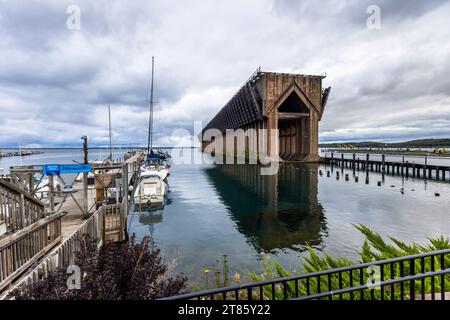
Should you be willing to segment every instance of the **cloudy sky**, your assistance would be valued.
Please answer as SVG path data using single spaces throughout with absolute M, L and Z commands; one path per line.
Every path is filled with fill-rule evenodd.
M 333 87 L 320 127 L 321 142 L 359 140 L 398 141 L 419 138 L 450 137 L 450 1 L 375 0 L 317 1 L 270 0 L 216 1 L 64 1 L 0 0 L 0 147 L 33 146 L 76 146 L 81 144 L 80 135 L 89 135 L 91 144 L 101 146 L 108 144 L 108 130 L 107 105 L 111 104 L 115 145 L 145 144 L 146 138 L 151 61 L 152 54 L 156 57 L 156 128 L 159 144 L 170 145 L 177 143 L 181 128 L 192 132 L 194 121 L 208 122 L 258 66 L 267 71 L 319 74 L 326 73 L 325 85 Z M 367 28 L 367 9 L 371 4 L 380 7 L 381 29 Z M 76 25 L 71 5 L 76 5 L 80 10 L 80 29 Z

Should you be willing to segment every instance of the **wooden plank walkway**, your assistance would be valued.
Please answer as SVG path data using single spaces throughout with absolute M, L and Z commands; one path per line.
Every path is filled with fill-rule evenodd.
M 55 199 L 55 212 L 47 220 L 43 219 L 34 222 L 30 217 L 40 216 L 30 209 L 26 201 L 27 197 L 24 191 L 12 189 L 4 194 L 3 200 L 8 199 L 8 203 L 17 198 L 20 205 L 14 205 L 15 211 L 8 210 L 8 212 L 15 212 L 15 216 L 21 218 L 21 225 L 18 225 L 19 231 L 3 238 L 0 244 L 3 251 L 0 251 L 0 295 L 2 289 L 11 288 L 19 283 L 26 285 L 32 283 L 39 274 L 55 267 L 65 265 L 69 263 L 74 254 L 76 240 L 84 233 L 88 233 L 95 237 L 100 237 L 100 243 L 107 241 L 121 241 L 125 239 L 125 230 L 128 206 L 128 187 L 138 166 L 145 156 L 140 151 L 136 154 L 113 162 L 109 171 L 128 175 L 122 184 L 128 184 L 122 192 L 123 199 L 121 203 L 113 204 L 104 204 L 97 209 L 96 189 L 95 185 L 88 186 L 88 207 L 90 213 L 87 219 L 83 209 L 84 200 L 83 183 L 79 179 L 74 181 L 72 192 L 60 192 Z M 40 241 L 45 247 L 39 247 L 32 240 L 36 231 L 49 241 Z M 17 247 L 14 257 L 20 257 L 20 260 L 14 260 L 10 263 L 11 256 L 10 251 Z M 27 208 L 27 218 L 22 218 L 23 214 L 16 212 L 21 208 Z M 16 191 L 22 194 L 22 199 L 16 196 L 12 197 L 8 194 Z M 24 221 L 32 224 L 24 228 Z M 42 209 L 44 216 L 50 214 Z M 53 262 L 57 256 L 58 264 Z

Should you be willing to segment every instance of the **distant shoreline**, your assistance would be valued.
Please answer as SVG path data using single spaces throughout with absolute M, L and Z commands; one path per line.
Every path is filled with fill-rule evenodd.
M 330 143 L 320 143 L 318 148 L 329 148 L 352 149 L 356 149 L 375 148 L 379 149 L 388 148 L 414 148 L 418 149 L 423 148 L 450 148 L 450 138 L 438 138 L 436 139 L 423 139 L 413 140 L 402 142 L 395 142 L 387 143 L 370 141 L 358 142 L 352 142 Z
M 65 149 L 70 150 L 76 150 L 83 149 L 83 147 L 79 146 L 81 147 L 43 147 L 23 148 L 20 149 L 24 150 L 61 150 Z M 137 150 L 135 149 L 143 150 L 147 149 L 147 147 L 113 147 L 112 150 Z M 200 147 L 154 147 L 154 149 L 193 149 L 198 148 Z M 111 148 L 107 147 L 90 147 L 87 149 L 92 150 L 108 150 Z M 14 148 L 0 147 L 0 151 L 3 150 L 17 150 L 20 148 Z
M 377 154 L 394 155 L 417 156 L 443 157 L 450 157 L 450 151 L 440 153 L 422 150 L 385 150 L 376 148 L 370 149 L 351 149 L 335 148 L 331 148 L 326 152 L 330 153 L 331 152 L 351 154 L 353 153 L 364 154 Z

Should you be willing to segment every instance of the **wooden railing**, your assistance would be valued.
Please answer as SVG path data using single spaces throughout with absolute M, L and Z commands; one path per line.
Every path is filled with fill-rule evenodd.
M 30 286 L 39 279 L 46 276 L 48 272 L 54 270 L 59 267 L 65 268 L 73 263 L 79 242 L 79 240 L 83 234 L 88 234 L 99 240 L 98 245 L 102 245 L 101 236 L 103 234 L 104 216 L 104 208 L 101 207 L 89 218 L 80 226 L 80 228 L 58 246 L 46 257 L 30 272 L 7 290 L 0 294 L 0 299 L 10 298 L 8 296 L 10 292 L 16 289 L 23 290 Z
M 0 294 L 1 298 L 7 297 L 9 292 L 15 289 L 24 289 L 31 286 L 34 282 L 41 278 L 46 276 L 48 272 L 54 270 L 59 267 L 66 268 L 74 262 L 79 240 L 85 233 L 97 239 L 99 248 L 104 242 L 111 241 L 123 241 L 125 238 L 125 230 L 126 212 L 123 208 L 123 202 L 122 204 L 108 205 L 102 206 L 81 225 L 78 230 L 65 240 L 58 246 L 46 257 L 29 273 L 15 284 L 7 291 Z
M 61 218 L 66 213 L 58 212 L 36 222 L 11 235 L 5 237 L 0 240 L 0 292 L 19 276 L 43 256 L 51 250 L 57 243 L 61 241 Z
M 123 216 L 121 213 L 122 208 L 122 204 L 115 204 L 102 207 L 104 210 L 105 223 L 103 239 L 107 242 L 108 241 L 120 241 L 124 236 L 124 225 Z
M 126 226 L 128 210 L 127 197 L 123 197 L 122 202 L 118 204 L 104 206 L 104 233 L 103 240 L 106 242 L 111 241 L 118 242 L 122 241 L 126 239 Z
M 5 180 L 0 178 L 0 222 L 3 222 L 6 226 L 6 233 L 13 233 L 26 227 L 46 217 L 45 204 L 31 195 Z

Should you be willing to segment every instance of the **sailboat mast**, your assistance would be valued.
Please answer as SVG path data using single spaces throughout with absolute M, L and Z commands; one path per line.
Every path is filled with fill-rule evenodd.
M 153 97 L 153 91 L 154 71 L 154 58 L 152 55 L 152 72 L 151 83 L 150 102 L 150 106 L 149 125 L 148 146 L 147 151 L 148 155 L 150 153 L 150 149 L 153 148 L 153 102 L 154 104 Z
M 19 142 L 19 149 L 20 163 L 21 167 L 23 165 L 22 152 L 21 144 L 19 140 L 18 144 Z
M 112 159 L 112 136 L 111 119 L 111 110 L 110 105 L 108 105 L 109 119 L 109 145 L 110 153 L 109 157 L 111 161 Z

